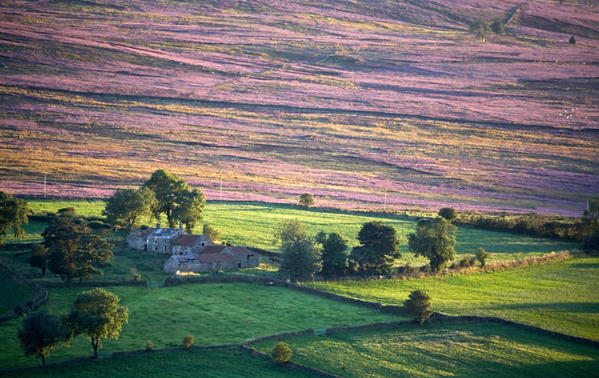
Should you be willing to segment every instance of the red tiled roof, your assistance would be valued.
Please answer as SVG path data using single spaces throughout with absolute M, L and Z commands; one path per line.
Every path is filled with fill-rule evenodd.
M 230 256 L 220 253 L 206 253 L 202 252 L 197 255 L 198 258 L 201 263 L 211 263 L 224 262 L 228 262 L 232 263 L 232 260 Z
M 178 237 L 175 242 L 176 245 L 185 246 L 192 246 L 197 240 L 201 238 L 201 235 L 195 235 L 183 234 Z
M 222 245 L 210 245 L 212 246 L 207 246 L 203 249 L 201 250 L 200 255 L 207 254 L 212 254 L 219 253 L 228 246 Z

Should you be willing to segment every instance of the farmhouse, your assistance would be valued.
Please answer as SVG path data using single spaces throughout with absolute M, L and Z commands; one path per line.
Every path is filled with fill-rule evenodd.
M 129 247 L 149 252 L 167 254 L 171 255 L 176 254 L 182 255 L 186 252 L 198 252 L 206 246 L 215 244 L 209 238 L 204 235 L 191 235 L 184 231 L 182 225 L 178 229 L 164 228 L 160 228 L 160 224 L 157 224 L 156 228 L 148 228 L 144 230 L 140 229 L 133 229 L 127 238 L 127 242 Z
M 259 258 L 258 254 L 246 248 L 220 245 L 207 246 L 198 253 L 188 252 L 181 254 L 173 254 L 165 263 L 163 268 L 166 273 L 185 272 L 195 272 L 200 273 L 213 271 L 255 267 L 259 265 Z

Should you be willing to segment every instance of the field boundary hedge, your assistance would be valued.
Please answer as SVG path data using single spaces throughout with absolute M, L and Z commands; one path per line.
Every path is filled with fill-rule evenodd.
M 5 265 L 0 264 L 0 272 L 7 275 L 16 283 L 26 286 L 34 295 L 34 300 L 25 304 L 21 305 L 23 312 L 33 311 L 38 309 L 41 305 L 47 301 L 48 297 L 48 292 L 45 287 L 26 278 L 22 274 L 13 271 Z M 19 316 L 21 316 L 13 310 L 0 316 L 0 324 L 4 322 Z

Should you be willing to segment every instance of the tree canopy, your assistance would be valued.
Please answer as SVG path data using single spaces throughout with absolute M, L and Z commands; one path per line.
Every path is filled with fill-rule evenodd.
M 322 263 L 321 274 L 327 278 L 341 276 L 347 272 L 348 266 L 348 258 L 349 256 L 347 242 L 339 233 L 331 233 L 327 235 L 320 235 L 317 237 L 317 241 L 322 244 Z
M 74 336 L 85 335 L 89 338 L 92 346 L 95 358 L 98 358 L 98 350 L 101 345 L 101 340 L 107 338 L 113 338 L 117 339 L 124 324 L 128 323 L 128 308 L 119 304 L 120 300 L 115 294 L 100 288 L 90 290 L 79 295 L 75 301 L 73 309 L 70 314 L 68 319 L 68 323 L 73 332 Z
M 316 245 L 315 240 L 306 233 L 305 228 L 302 223 L 297 220 L 289 220 L 278 225 L 275 235 L 275 239 L 281 242 L 282 256 L 279 271 L 286 276 L 295 281 L 311 279 L 321 269 L 320 252 Z
M 384 225 L 382 222 L 376 221 L 364 223 L 358 235 L 358 239 L 361 245 L 353 248 L 351 256 L 359 265 L 359 271 L 364 274 L 370 275 L 375 274 L 389 274 L 395 258 L 401 257 L 399 248 L 400 240 L 397 235 L 395 228 Z
M 409 249 L 417 256 L 422 256 L 429 259 L 431 268 L 434 272 L 444 269 L 448 262 L 455 258 L 455 253 L 454 246 L 457 244 L 455 235 L 457 228 L 444 218 L 438 217 L 433 219 L 423 219 L 418 222 L 416 228 L 416 232 L 409 235 Z
M 88 278 L 93 274 L 103 274 L 98 267 L 113 257 L 111 250 L 112 245 L 92 231 L 84 220 L 76 219 L 68 215 L 57 217 L 51 221 L 46 229 L 42 234 L 44 238 L 44 245 L 48 248 L 47 259 L 47 266 L 52 272 L 57 274 L 69 284 L 73 278 Z
M 156 201 L 153 210 L 154 216 L 158 219 L 163 212 L 165 214 L 170 228 L 175 228 L 177 222 L 181 222 L 185 224 L 186 228 L 191 231 L 201 217 L 205 202 L 204 194 L 198 189 L 191 190 L 187 182 L 178 176 L 161 169 L 154 172 L 149 180 L 145 182 L 144 187 L 153 191 L 155 195 Z
M 457 213 L 455 209 L 450 207 L 444 207 L 446 208 L 441 208 L 438 213 L 438 215 L 446 219 L 451 222 L 457 218 Z
M 103 213 L 109 223 L 115 226 L 121 226 L 129 228 L 135 225 L 140 218 L 152 215 L 152 211 L 156 206 L 156 199 L 153 191 L 146 187 L 143 187 L 138 190 L 128 189 L 117 190 L 106 202 L 106 206 Z
M 42 359 L 42 365 L 45 365 L 46 356 L 59 345 L 64 342 L 68 341 L 71 332 L 60 317 L 47 313 L 43 311 L 39 311 L 25 318 L 23 322 L 23 325 L 18 334 L 23 349 L 26 355 L 33 355 Z
M 427 293 L 421 290 L 416 290 L 411 292 L 408 299 L 404 303 L 404 307 L 406 308 L 407 312 L 415 316 L 416 320 L 421 324 L 432 315 L 432 311 L 430 309 L 430 298 Z
M 9 193 L 0 191 L 0 244 L 2 244 L 4 237 L 11 232 L 17 238 L 22 238 L 25 234 L 22 224 L 28 224 L 28 215 L 31 213 L 25 200 L 15 197 Z

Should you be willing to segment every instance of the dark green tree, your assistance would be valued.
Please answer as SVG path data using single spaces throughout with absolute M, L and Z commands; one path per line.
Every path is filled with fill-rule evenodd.
M 47 261 L 49 270 L 59 275 L 65 282 L 70 283 L 75 278 L 83 279 L 89 277 L 93 274 L 102 274 L 99 267 L 113 257 L 111 250 L 112 245 L 90 230 L 85 221 L 68 216 L 60 216 L 52 220 L 42 235 L 44 239 L 44 245 L 48 248 Z
M 599 232 L 598 232 L 586 237 L 583 242 L 582 248 L 585 253 L 591 255 L 599 255 Z
M 30 260 L 30 266 L 40 268 L 44 277 L 46 273 L 47 265 L 48 249 L 42 244 L 34 244 L 32 248 Z
M 328 278 L 340 276 L 346 274 L 348 267 L 348 258 L 349 256 L 347 243 L 341 235 L 337 233 L 331 233 L 324 237 L 320 233 L 317 237 L 317 241 L 322 245 L 322 264 L 321 273 L 324 277 Z
M 571 36 L 569 40 L 569 43 L 573 45 L 577 44 L 575 43 L 577 42 L 575 37 L 573 36 Z
M 25 318 L 23 322 L 23 325 L 18 334 L 23 349 L 26 355 L 32 355 L 42 359 L 42 365 L 45 365 L 45 361 L 48 354 L 62 343 L 68 341 L 70 336 L 70 330 L 65 326 L 64 322 L 60 317 L 47 313 L 43 311 L 39 311 Z
M 140 218 L 152 215 L 152 211 L 156 206 L 156 199 L 153 191 L 145 186 L 138 190 L 128 189 L 117 190 L 106 202 L 106 206 L 103 212 L 103 214 L 112 225 L 130 228 L 135 225 Z
M 275 233 L 275 240 L 280 241 L 282 252 L 279 270 L 282 274 L 294 281 L 307 280 L 312 279 L 315 274 L 320 271 L 321 267 L 320 252 L 313 237 L 308 236 L 303 225 L 297 219 L 280 223 Z
M 457 213 L 455 209 L 450 207 L 446 207 L 439 210 L 438 215 L 446 219 L 451 222 L 457 218 Z
M 315 199 L 313 195 L 309 193 L 303 193 L 305 194 L 300 195 L 299 199 L 298 204 L 301 207 L 310 207 L 314 205 L 315 203 Z
M 480 40 L 484 41 L 490 32 L 491 32 L 491 28 L 488 22 L 480 20 L 478 20 L 471 25 L 470 29 L 471 33 L 476 34 L 477 38 Z
M 416 290 L 411 292 L 408 299 L 404 302 L 404 306 L 409 314 L 414 315 L 417 321 L 421 324 L 432 315 L 432 311 L 430 309 L 430 298 L 427 293 L 421 290 Z
M 491 25 L 491 28 L 493 32 L 499 35 L 505 35 L 505 29 L 504 24 L 502 20 L 494 20 Z
M 377 221 L 364 223 L 358 235 L 358 239 L 361 245 L 353 249 L 351 256 L 359 265 L 359 271 L 363 274 L 369 275 L 380 274 L 390 274 L 392 266 L 395 259 L 401 257 L 399 248 L 400 240 L 397 235 L 395 228 L 391 226 L 387 226 L 382 223 Z
M 457 228 L 444 218 L 438 217 L 433 219 L 423 219 L 418 222 L 416 228 L 416 233 L 409 234 L 409 249 L 417 256 L 423 256 L 429 259 L 432 271 L 439 271 L 445 268 L 448 262 L 452 261 L 455 257 L 455 253 L 454 246 L 457 244 L 455 235 Z
M 98 358 L 98 350 L 101 346 L 101 340 L 107 338 L 113 338 L 117 339 L 124 324 L 128 323 L 128 308 L 119 304 L 120 300 L 115 294 L 100 288 L 97 288 L 81 294 L 76 298 L 73 309 L 69 315 L 68 322 L 74 336 L 85 335 L 89 338 L 94 353 L 94 357 Z
M 188 190 L 179 193 L 176 198 L 176 206 L 172 213 L 172 217 L 176 222 L 180 222 L 184 224 L 187 232 L 192 233 L 198 221 L 202 219 L 202 212 L 206 203 L 204 195 L 201 191 L 194 189 L 190 191 Z
M 27 203 L 23 200 L 3 191 L 0 191 L 0 244 L 2 244 L 4 237 L 12 232 L 15 238 L 22 238 L 25 234 L 22 224 L 28 224 L 28 216 L 30 213 Z
M 153 211 L 155 217 L 159 219 L 161 213 L 165 213 L 170 228 L 176 228 L 176 220 L 173 216 L 173 211 L 176 210 L 178 198 L 180 198 L 180 194 L 189 190 L 189 185 L 181 178 L 164 170 L 161 169 L 154 172 L 149 180 L 145 182 L 144 187 L 148 188 L 154 192 L 156 200 L 156 205 Z

